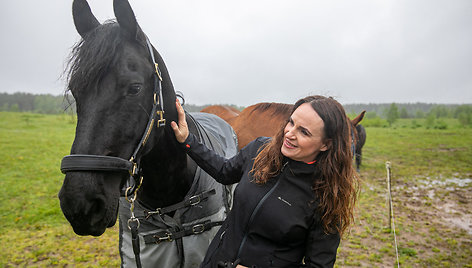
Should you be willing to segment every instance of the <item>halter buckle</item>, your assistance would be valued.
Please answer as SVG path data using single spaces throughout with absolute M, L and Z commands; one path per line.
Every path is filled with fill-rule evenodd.
M 155 214 L 162 215 L 162 211 L 161 208 L 158 208 L 154 211 L 145 211 L 145 216 L 146 214 L 145 218 L 147 219 L 153 215 Z
M 192 228 L 192 232 L 195 234 L 199 234 L 204 232 L 205 230 L 205 226 L 202 224 L 196 224 L 198 225 L 194 225 Z
M 162 236 L 155 235 L 152 237 L 156 239 L 156 244 L 160 244 L 159 243 L 168 241 L 169 242 L 173 241 L 172 236 L 171 238 L 171 233 L 167 232 L 166 231 L 165 236 L 161 237 Z
M 201 199 L 200 196 L 193 196 L 189 198 L 189 202 L 190 206 L 194 206 L 200 203 Z
M 166 122 L 166 120 L 167 119 L 163 118 L 164 111 L 158 111 L 156 112 L 159 116 L 161 118 L 157 120 L 157 125 L 158 127 L 162 127 L 165 126 Z

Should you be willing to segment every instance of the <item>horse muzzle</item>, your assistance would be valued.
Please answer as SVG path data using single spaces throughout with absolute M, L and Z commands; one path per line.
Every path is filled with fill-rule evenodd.
M 122 174 L 115 174 L 99 172 L 68 172 L 58 196 L 62 212 L 73 228 L 75 233 L 79 235 L 89 235 L 98 236 L 104 233 L 107 228 L 113 226 L 117 220 L 119 198 L 120 194 L 120 181 L 114 176 L 119 176 Z M 110 185 L 110 181 L 115 182 Z

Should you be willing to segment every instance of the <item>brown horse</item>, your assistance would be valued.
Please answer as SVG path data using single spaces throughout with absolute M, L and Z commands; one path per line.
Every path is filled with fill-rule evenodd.
M 280 103 L 260 103 L 247 107 L 238 114 L 231 114 L 227 111 L 233 109 L 228 106 L 216 105 L 210 106 L 200 111 L 203 112 L 212 113 L 222 118 L 232 126 L 238 138 L 238 148 L 240 149 L 256 138 L 262 136 L 271 137 L 275 135 L 279 129 L 285 125 L 293 108 L 293 105 Z M 354 131 L 353 137 L 356 137 L 354 141 L 357 141 L 357 135 L 355 126 L 364 118 L 365 111 L 363 111 L 355 118 L 351 122 L 353 126 L 352 130 Z

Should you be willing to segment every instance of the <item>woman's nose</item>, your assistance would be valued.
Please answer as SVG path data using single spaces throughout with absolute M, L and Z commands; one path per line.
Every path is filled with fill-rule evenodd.
M 287 128 L 286 130 L 285 137 L 290 138 L 294 138 L 295 136 L 293 130 L 293 128 Z

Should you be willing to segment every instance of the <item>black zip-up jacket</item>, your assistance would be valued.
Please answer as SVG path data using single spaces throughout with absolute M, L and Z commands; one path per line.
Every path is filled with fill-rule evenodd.
M 231 159 L 226 159 L 209 150 L 206 146 L 199 142 L 191 133 L 183 145 L 189 156 L 196 161 L 198 165 L 219 182 L 226 185 L 235 183 L 239 183 L 234 191 L 233 207 L 227 218 L 211 243 L 201 267 L 208 268 L 218 267 L 218 263 L 238 262 L 242 265 L 250 267 L 332 267 L 335 262 L 337 249 L 339 245 L 340 238 L 338 234 L 325 234 L 320 221 L 320 217 L 316 211 L 317 202 L 312 188 L 314 177 L 314 165 L 296 161 L 287 158 L 280 174 L 261 185 L 254 182 L 250 172 L 256 155 L 261 147 L 270 138 L 258 138 L 245 147 Z

